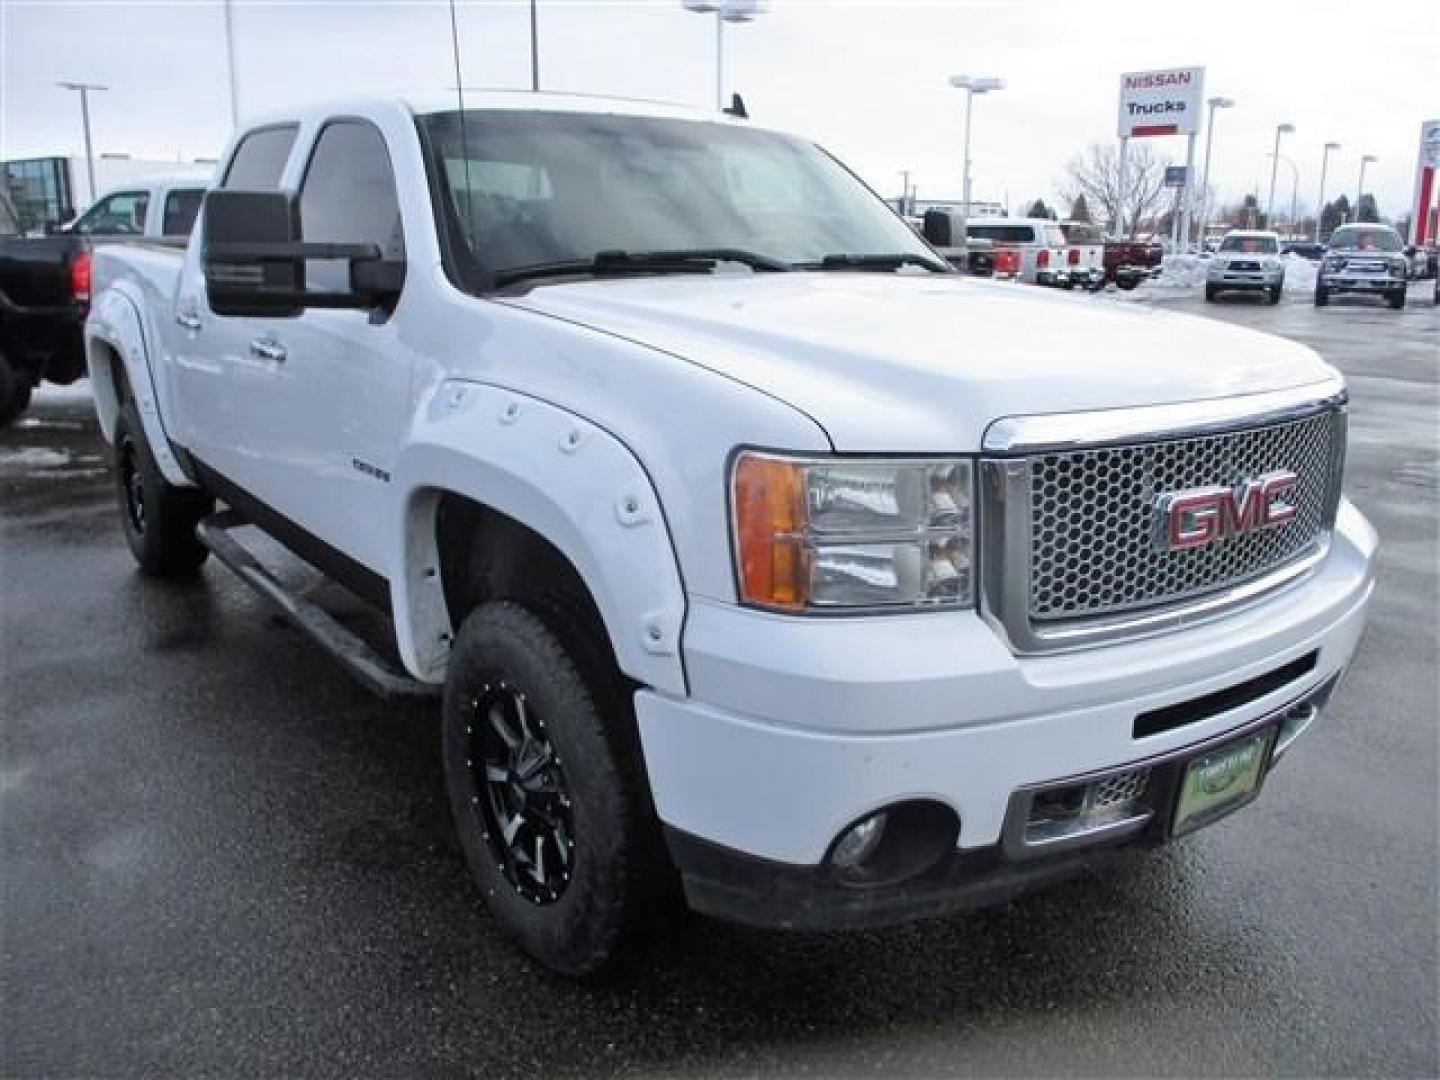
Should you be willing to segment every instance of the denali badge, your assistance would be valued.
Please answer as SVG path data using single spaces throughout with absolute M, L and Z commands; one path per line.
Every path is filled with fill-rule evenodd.
M 1242 481 L 1235 489 L 1218 486 L 1161 494 L 1156 501 L 1155 543 L 1163 550 L 1182 550 L 1202 547 L 1224 537 L 1237 537 L 1253 531 L 1283 526 L 1296 516 L 1297 506 L 1280 498 L 1300 481 L 1295 472 L 1280 470 Z

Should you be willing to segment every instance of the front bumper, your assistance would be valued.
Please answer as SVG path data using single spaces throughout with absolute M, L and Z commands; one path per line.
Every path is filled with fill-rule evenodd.
M 1213 289 L 1230 290 L 1264 290 L 1283 286 L 1284 271 L 1262 272 L 1227 272 L 1207 274 L 1206 284 Z
M 836 925 L 907 918 L 1000 897 L 1085 864 L 1094 849 L 1084 847 L 1037 859 L 1012 857 L 1003 841 L 1017 792 L 1161 758 L 1223 738 L 1333 684 L 1356 650 L 1371 590 L 1374 533 L 1355 508 L 1343 503 L 1328 557 L 1300 581 L 1229 617 L 1156 638 L 1043 657 L 1015 657 L 975 613 L 802 620 L 698 601 L 690 611 L 684 648 L 693 697 L 681 700 L 642 690 L 636 698 L 643 750 L 657 809 L 692 905 L 747 921 L 791 925 Z M 928 877 L 872 892 L 845 887 L 831 903 L 815 899 L 814 890 L 833 892 L 823 860 L 839 832 L 865 815 L 904 800 L 934 800 L 952 809 L 961 823 L 955 853 Z M 1313 654 L 1304 675 L 1230 707 L 1220 707 L 1157 733 L 1137 735 L 1137 717 L 1221 694 Z M 1138 841 L 1161 839 L 1167 815 L 1157 812 L 1153 829 L 1126 837 Z
M 1339 274 L 1321 274 L 1318 279 L 1320 286 L 1332 293 L 1354 292 L 1359 293 L 1383 293 L 1404 292 L 1407 287 L 1406 279 L 1388 275 L 1358 275 L 1341 273 Z

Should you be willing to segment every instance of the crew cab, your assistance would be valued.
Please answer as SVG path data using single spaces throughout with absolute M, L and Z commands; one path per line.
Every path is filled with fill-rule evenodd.
M 1332 295 L 1354 293 L 1382 296 L 1393 309 L 1402 309 L 1405 305 L 1410 263 L 1403 253 L 1401 239 L 1394 229 L 1380 224 L 1351 224 L 1341 226 L 1332 233 L 1317 275 L 1313 304 L 1318 307 L 1327 305 Z
M 1275 232 L 1247 230 L 1231 230 L 1222 240 L 1216 253 L 1206 263 L 1205 300 L 1213 302 L 1220 293 L 1232 291 L 1261 292 L 1271 305 L 1278 303 L 1282 294 L 1286 267 L 1280 253 L 1280 238 Z
M 200 176 L 155 178 L 108 193 L 68 226 L 49 236 L 0 236 L 0 426 L 25 412 L 34 387 L 44 379 L 62 385 L 73 382 L 86 372 L 82 330 L 89 299 L 90 254 L 97 245 L 127 240 L 183 242 L 197 213 L 206 183 Z
M 592 973 L 611 961 L 675 882 L 696 911 L 768 927 L 857 927 L 912 920 L 993 902 L 1099 863 L 1108 850 L 1181 838 L 1257 798 L 1334 691 L 1356 649 L 1372 587 L 1373 530 L 1341 493 L 1347 394 L 1342 378 L 1307 347 L 1208 319 L 1093 304 L 957 274 L 854 176 L 810 141 L 730 116 L 578 96 L 487 93 L 448 103 L 362 99 L 275 113 L 237 133 L 186 250 L 120 245 L 97 250 L 86 347 L 101 427 L 113 445 L 121 525 L 143 574 L 194 575 L 211 553 L 274 602 L 368 685 L 387 695 L 438 696 L 445 781 L 465 859 L 495 919 L 533 956 L 562 973 Z M 268 533 L 391 618 L 394 652 L 360 641 L 247 547 L 252 528 Z

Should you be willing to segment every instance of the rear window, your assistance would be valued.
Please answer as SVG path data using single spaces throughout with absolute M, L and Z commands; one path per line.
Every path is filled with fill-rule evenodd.
M 1035 239 L 1035 231 L 1033 227 L 1024 225 L 986 225 L 968 224 L 967 235 L 972 238 L 987 239 L 1002 243 L 1032 243 Z
M 162 235 L 168 237 L 185 237 L 190 233 L 204 195 L 203 189 L 184 189 L 171 191 L 166 197 L 163 210 Z
M 1069 243 L 1076 244 L 1098 244 L 1103 242 L 1103 236 L 1098 226 L 1089 223 L 1077 222 L 1061 224 L 1061 229 Z
M 255 130 L 244 137 L 234 153 L 222 184 L 223 187 L 247 190 L 261 190 L 276 189 L 297 135 L 298 127 L 294 124 Z
M 1224 252 L 1235 252 L 1251 254 L 1276 254 L 1279 250 L 1278 243 L 1275 237 L 1249 236 L 1226 236 L 1222 241 L 1218 250 Z

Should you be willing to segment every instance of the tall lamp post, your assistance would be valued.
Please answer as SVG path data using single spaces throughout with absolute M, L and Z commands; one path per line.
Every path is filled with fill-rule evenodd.
M 1357 197 L 1355 205 L 1355 221 L 1360 222 L 1360 202 L 1363 196 L 1364 178 L 1367 165 L 1378 160 L 1376 156 L 1367 154 L 1362 156 L 1360 160 L 1359 177 L 1357 188 Z
M 964 219 L 968 220 L 971 215 L 971 159 L 970 150 L 971 128 L 971 117 L 973 110 L 973 97 L 977 94 L 982 94 L 1003 89 L 1005 84 L 1003 79 L 996 77 L 978 77 L 966 75 L 955 75 L 950 77 L 949 84 L 954 88 L 961 89 L 966 92 L 962 194 Z
M 1292 123 L 1282 123 L 1276 127 L 1274 146 L 1272 152 L 1273 158 L 1268 197 L 1266 207 L 1266 228 L 1273 228 L 1274 213 L 1273 215 L 1275 190 L 1279 159 L 1280 143 L 1282 135 L 1292 133 L 1296 130 Z
M 1295 222 L 1297 213 L 1298 197 L 1298 168 L 1291 157 L 1284 155 L 1274 155 L 1287 164 L 1292 171 L 1292 189 L 1291 212 L 1289 223 L 1292 234 L 1294 233 Z M 1268 223 L 1270 228 L 1278 232 L 1273 220 Z
M 106 91 L 109 87 L 99 84 L 62 81 L 56 84 L 62 88 L 79 92 L 80 98 L 87 169 L 88 189 L 88 201 L 93 201 L 96 196 L 96 185 L 88 97 L 90 91 Z
M 694 13 L 715 15 L 716 33 L 716 62 L 715 66 L 716 108 L 721 109 L 725 108 L 723 67 L 724 61 L 724 28 L 726 23 L 743 23 L 751 21 L 768 10 L 768 0 L 682 0 L 683 9 Z
M 1203 175 L 1200 189 L 1201 209 L 1201 216 L 1198 240 L 1203 253 L 1208 226 L 1209 210 L 1209 179 L 1212 160 L 1213 134 L 1216 109 L 1232 108 L 1235 103 L 1233 99 L 1217 96 L 1208 99 L 1209 112 L 1208 117 Z
M 1322 155 L 1322 164 L 1315 224 L 1314 240 L 1318 243 L 1320 238 L 1321 222 L 1325 206 L 1324 197 L 1329 153 L 1341 149 L 1341 144 L 1331 141 L 1324 144 Z

